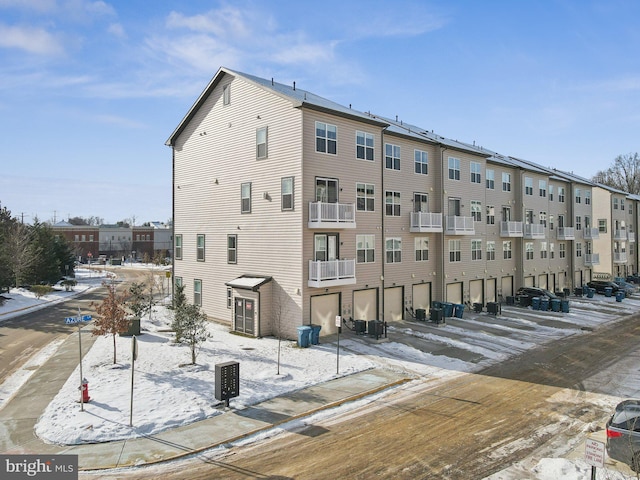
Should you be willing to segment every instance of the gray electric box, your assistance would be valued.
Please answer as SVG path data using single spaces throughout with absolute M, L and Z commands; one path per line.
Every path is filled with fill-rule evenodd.
M 239 362 L 226 362 L 215 365 L 215 398 L 220 401 L 224 401 L 227 408 L 229 405 L 229 399 L 239 396 Z

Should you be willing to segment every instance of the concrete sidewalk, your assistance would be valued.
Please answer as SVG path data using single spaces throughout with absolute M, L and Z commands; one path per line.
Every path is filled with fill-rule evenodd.
M 410 379 L 400 373 L 381 369 L 368 370 L 339 378 L 266 401 L 242 410 L 231 409 L 211 418 L 174 428 L 154 435 L 113 442 L 67 446 L 46 444 L 35 436 L 34 428 L 39 417 L 67 380 L 78 364 L 77 332 L 68 338 L 51 358 L 37 370 L 29 380 L 0 411 L 0 454 L 78 454 L 80 470 L 105 469 L 161 462 L 201 451 L 241 439 L 296 419 L 302 418 L 322 410 L 343 404 L 405 382 Z M 93 339 L 89 331 L 82 331 L 83 350 L 88 351 Z

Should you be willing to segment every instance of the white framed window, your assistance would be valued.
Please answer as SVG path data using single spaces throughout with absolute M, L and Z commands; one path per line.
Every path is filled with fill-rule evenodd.
M 584 195 L 585 200 L 585 204 L 589 205 L 590 203 L 591 205 L 591 193 L 589 190 L 585 190 Z
M 487 257 L 487 261 L 494 261 L 495 259 L 495 250 L 496 248 L 495 241 L 487 241 L 486 243 L 487 247 L 486 249 Z
M 482 211 L 481 202 L 476 200 L 471 200 L 471 205 L 470 207 L 471 211 L 471 215 L 475 222 L 481 222 L 482 218 Z
M 512 257 L 512 242 L 510 241 L 503 241 L 503 259 L 511 259 Z
M 539 196 L 542 197 L 546 197 L 547 193 L 547 184 L 546 180 L 539 180 Z
M 331 154 L 336 155 L 337 153 L 337 127 L 334 125 L 315 121 L 316 133 L 316 152 Z
M 388 216 L 401 216 L 401 209 L 400 196 L 400 192 L 396 191 L 385 191 L 385 214 Z
M 371 212 L 375 211 L 375 187 L 373 184 L 361 183 L 356 183 L 356 207 L 358 211 L 366 211 Z
M 576 257 L 582 257 L 582 243 L 580 242 L 576 242 Z
M 607 220 L 605 219 L 599 219 L 598 222 L 598 229 L 600 233 L 607 233 Z
M 183 239 L 181 234 L 177 234 L 179 235 L 175 235 L 174 252 L 174 256 L 176 260 L 181 260 L 182 258 L 183 253 L 182 246 L 182 241 Z
M 547 212 L 543 211 L 540 211 L 539 214 L 539 224 L 544 225 L 546 229 L 547 223 Z
M 472 261 L 475 260 L 481 260 L 482 258 L 482 240 L 478 239 L 474 239 L 472 240 L 471 241 L 471 257 Z
M 502 174 L 502 191 L 509 192 L 511 191 L 511 174 L 504 172 Z
M 565 202 L 565 188 L 563 187 L 558 187 L 558 202 L 563 203 Z
M 575 202 L 576 204 L 580 204 L 582 199 L 581 189 L 577 188 L 575 190 Z
M 233 302 L 232 288 L 231 287 L 227 287 L 227 296 L 226 294 L 227 302 L 227 308 L 230 309 L 232 308 Z
M 495 223 L 495 206 L 491 205 L 487 205 L 486 208 L 486 223 L 490 225 L 494 225 Z
M 555 245 L 552 241 L 549 245 L 549 251 L 550 259 L 554 259 L 555 257 Z
M 461 262 L 461 240 L 448 240 L 449 254 L 449 261 L 452 263 Z
M 540 241 L 540 258 L 542 259 L 546 259 L 547 257 L 547 243 L 546 241 L 542 241 L 541 243 Z
M 451 180 L 460 180 L 460 159 L 455 157 L 448 157 L 448 178 Z
M 575 219 L 575 230 L 577 231 L 582 230 L 582 216 L 576 216 Z
M 356 253 L 357 263 L 373 263 L 375 260 L 375 236 L 371 234 L 356 235 Z
M 415 260 L 419 262 L 422 261 L 428 261 L 429 257 L 429 237 L 417 237 L 414 239 L 415 251 Z
M 237 234 L 231 234 L 227 236 L 227 263 L 232 264 L 237 264 Z
M 290 210 L 294 210 L 294 177 L 283 177 L 281 180 L 281 208 L 283 211 Z
M 624 199 L 620 199 L 620 210 L 624 211 L 625 209 L 625 201 Z
M 374 135 L 366 132 L 356 131 L 356 158 L 370 161 L 374 161 Z
M 402 242 L 401 238 L 387 238 L 385 241 L 386 263 L 400 263 L 402 259 Z
M 495 189 L 495 171 L 492 169 L 488 169 L 485 171 L 486 181 L 486 188 L 491 190 Z
M 560 243 L 559 244 L 559 258 L 563 259 L 566 258 L 566 244 L 562 242 Z
M 230 89 L 230 84 L 227 84 L 223 86 L 223 105 L 229 105 L 231 100 L 230 96 L 230 92 L 231 88 Z
M 263 127 L 256 130 L 256 158 L 258 159 L 267 158 L 268 154 L 267 144 L 268 136 L 268 127 Z
M 252 183 L 249 182 L 241 184 L 241 213 L 251 213 L 251 184 Z
M 196 248 L 197 254 L 197 261 L 205 261 L 205 235 L 203 234 L 198 234 L 197 237 L 197 244 Z
M 525 244 L 526 258 L 528 260 L 533 260 L 534 256 L 534 247 L 533 242 L 526 242 Z
M 418 192 L 414 192 L 413 196 L 413 200 L 414 204 L 413 209 L 414 212 L 429 212 L 428 194 Z
M 527 177 L 525 177 L 525 194 L 528 195 L 533 195 L 533 178 Z
M 202 280 L 198 279 L 194 279 L 194 297 L 193 304 L 198 306 L 202 306 Z
M 414 150 L 414 170 L 416 174 L 421 174 L 428 175 L 428 152 L 419 150 Z
M 554 186 L 550 184 L 548 188 L 549 196 L 549 200 L 552 201 L 554 200 Z
M 400 146 L 391 144 L 385 144 L 385 168 L 393 170 L 400 170 Z
M 478 162 L 473 162 L 473 160 L 470 164 L 471 183 L 474 183 L 481 184 L 481 164 Z

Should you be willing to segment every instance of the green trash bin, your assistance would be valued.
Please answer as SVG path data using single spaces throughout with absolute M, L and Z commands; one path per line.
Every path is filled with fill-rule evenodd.
M 465 305 L 463 304 L 456 304 L 454 307 L 454 311 L 455 317 L 462 319 L 465 307 Z
M 454 315 L 454 303 L 444 302 L 442 304 L 443 314 L 445 318 L 448 317 L 453 317 Z
M 561 299 L 557 298 L 553 298 L 552 300 L 551 298 L 551 310 L 554 312 L 560 312 L 561 310 Z
M 297 326 L 298 338 L 298 346 L 302 348 L 308 348 L 310 340 L 312 328 L 309 326 Z

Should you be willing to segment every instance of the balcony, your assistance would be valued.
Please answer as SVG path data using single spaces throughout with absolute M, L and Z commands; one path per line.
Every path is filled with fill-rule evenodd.
M 585 265 L 591 266 L 600 264 L 599 258 L 599 254 L 585 254 L 584 257 L 584 261 Z
M 627 239 L 629 243 L 635 243 L 636 239 L 635 238 L 635 233 L 630 231 L 628 231 L 627 234 Z
M 627 261 L 627 257 L 626 252 L 620 252 L 622 253 L 614 252 L 613 257 L 613 263 L 626 263 Z
M 451 216 L 446 216 L 446 227 L 445 234 L 450 235 L 471 235 L 475 234 L 475 228 L 474 221 L 473 217 Z
M 523 237 L 523 223 L 514 221 L 500 221 L 500 237 Z
M 311 287 L 321 288 L 335 286 L 354 284 L 356 283 L 355 272 L 355 259 L 348 259 L 344 260 L 316 261 L 309 261 L 309 275 L 308 286 Z
M 599 237 L 599 229 L 597 228 L 585 228 L 583 234 L 585 240 L 589 240 L 598 239 Z
M 558 227 L 557 230 L 557 239 L 560 240 L 575 240 L 575 232 L 573 227 Z
M 542 224 L 524 224 L 524 232 L 523 237 L 529 239 L 543 239 L 546 237 L 545 230 L 545 226 Z
M 355 216 L 355 204 L 317 202 L 316 202 L 309 202 L 309 215 L 308 228 L 321 228 L 325 229 L 338 228 L 343 229 L 356 227 Z
M 411 212 L 411 221 L 410 232 L 422 233 L 435 232 L 443 232 L 442 213 L 420 212 Z
M 617 241 L 627 241 L 627 233 L 626 229 L 618 229 L 620 230 L 615 230 L 614 233 L 613 239 Z

